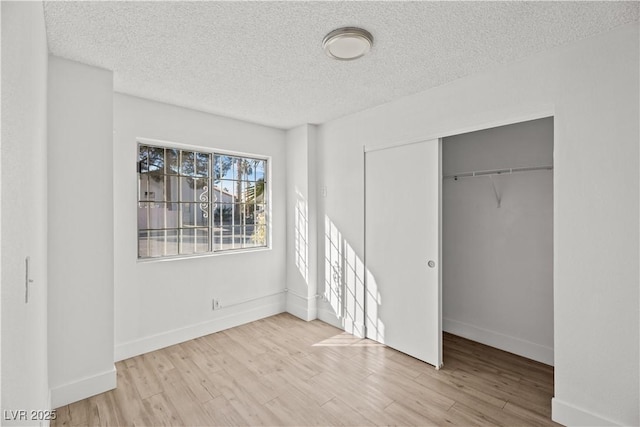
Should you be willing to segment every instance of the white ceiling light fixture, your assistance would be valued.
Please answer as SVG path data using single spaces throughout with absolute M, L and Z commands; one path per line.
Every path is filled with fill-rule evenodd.
M 373 44 L 373 36 L 367 31 L 363 29 L 355 27 L 344 27 L 335 30 L 326 35 L 322 43 L 324 51 L 331 58 L 346 61 L 358 59 L 366 54 L 371 48 Z

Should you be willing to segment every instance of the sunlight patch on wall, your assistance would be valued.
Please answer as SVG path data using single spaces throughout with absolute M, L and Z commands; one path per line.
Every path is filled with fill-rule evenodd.
M 381 296 L 378 290 L 378 286 L 376 281 L 374 275 L 367 271 L 367 282 L 366 301 L 367 305 L 366 320 L 367 334 L 369 338 L 377 341 L 384 342 L 384 333 L 385 331 L 384 324 L 378 316 L 378 308 L 382 305 Z
M 328 302 L 336 316 L 346 328 L 353 328 L 358 334 L 363 334 L 364 320 L 364 287 L 365 269 L 363 261 L 358 257 L 355 251 L 329 217 L 325 217 L 325 247 L 323 300 Z
M 299 190 L 296 189 L 296 193 L 297 197 L 295 211 L 294 238 L 295 244 L 295 263 L 306 284 L 308 284 L 308 276 L 309 272 L 308 261 L 308 255 L 309 251 L 308 244 L 308 205 L 305 199 L 302 195 Z

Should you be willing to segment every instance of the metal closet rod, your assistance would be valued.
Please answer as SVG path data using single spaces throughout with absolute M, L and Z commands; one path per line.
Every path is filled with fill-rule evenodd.
M 445 175 L 442 179 L 454 179 L 470 177 L 485 176 L 500 175 L 516 173 L 543 170 L 553 170 L 553 166 L 538 166 L 534 167 L 528 167 L 510 168 L 490 170 L 476 171 L 467 172 Z

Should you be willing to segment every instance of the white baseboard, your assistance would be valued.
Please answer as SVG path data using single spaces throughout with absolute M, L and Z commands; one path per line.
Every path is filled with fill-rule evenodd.
M 452 334 L 478 342 L 503 350 L 534 360 L 553 366 L 554 364 L 554 352 L 553 348 L 545 346 L 482 328 L 469 324 L 451 319 L 443 318 L 443 330 Z
M 91 376 L 83 378 L 51 389 L 51 408 L 57 408 L 116 388 L 117 380 L 115 364 L 110 370 Z
M 558 423 L 568 426 L 609 426 L 624 425 L 594 414 L 582 408 L 580 408 L 557 399 L 558 398 L 552 398 L 552 420 Z
M 286 294 L 286 311 L 291 314 L 305 321 L 310 321 L 317 318 L 317 312 L 316 297 L 306 297 L 290 290 L 288 290 Z
M 221 310 L 231 310 L 229 314 L 223 315 L 211 320 L 139 339 L 115 345 L 115 360 L 118 361 L 153 351 L 203 336 L 285 312 L 286 306 L 285 294 L 278 295 L 251 301 L 251 308 L 243 308 L 246 304 L 241 304 Z

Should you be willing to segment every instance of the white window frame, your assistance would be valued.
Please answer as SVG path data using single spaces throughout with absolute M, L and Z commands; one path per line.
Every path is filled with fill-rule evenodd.
M 152 203 L 148 200 L 143 200 L 142 194 L 139 164 L 140 146 L 146 146 L 164 149 L 173 149 L 182 152 L 195 152 L 210 155 L 208 179 L 212 188 L 208 190 L 211 199 L 214 193 L 213 159 L 217 156 L 228 156 L 258 161 L 264 161 L 264 178 L 263 202 L 259 205 L 264 205 L 265 225 L 265 241 L 264 245 L 235 248 L 215 248 L 214 220 L 215 216 L 214 212 L 216 201 L 210 200 L 203 203 L 208 204 L 209 221 L 206 226 L 192 227 L 186 227 L 181 224 L 182 219 L 178 219 L 179 223 L 169 229 L 178 231 L 178 240 L 180 240 L 180 230 L 195 229 L 195 228 L 208 229 L 208 250 L 199 252 L 152 256 L 141 256 L 140 245 L 141 240 L 140 233 L 144 231 L 153 231 L 149 224 L 145 227 L 140 227 L 140 220 L 136 219 L 136 254 L 138 262 L 150 262 L 214 256 L 260 251 L 271 250 L 272 234 L 272 223 L 271 156 L 192 145 L 145 138 L 137 138 L 135 148 L 136 178 L 136 210 L 139 211 L 141 203 Z M 163 200 L 155 203 L 170 203 L 163 194 Z M 231 225 L 236 228 L 242 225 Z M 180 175 L 170 175 L 178 177 L 178 183 Z M 181 199 L 180 204 L 185 204 Z M 253 220 L 255 228 L 255 216 Z M 236 236 L 232 234 L 232 240 Z M 164 172 L 163 176 L 169 175 Z M 246 182 L 250 180 L 240 180 Z M 165 243 L 167 238 L 165 233 Z

